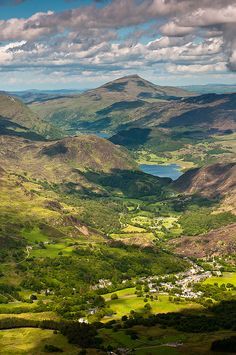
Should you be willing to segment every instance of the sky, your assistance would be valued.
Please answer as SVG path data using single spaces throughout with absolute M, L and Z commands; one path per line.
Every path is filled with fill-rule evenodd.
M 0 90 L 55 89 L 83 89 L 96 87 L 106 82 L 126 75 L 137 74 L 159 85 L 173 85 L 177 86 L 214 83 L 236 84 L 236 0 L 231 0 L 0 0 Z

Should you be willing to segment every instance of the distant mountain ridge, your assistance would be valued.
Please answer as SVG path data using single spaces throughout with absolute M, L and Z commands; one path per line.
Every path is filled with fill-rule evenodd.
M 5 94 L 18 98 L 24 102 L 24 103 L 29 104 L 35 102 L 42 102 L 53 99 L 69 97 L 73 95 L 76 95 L 83 92 L 84 90 L 63 89 L 59 90 L 31 90 L 17 91 L 13 91 L 5 92 Z
M 123 77 L 107 83 L 96 89 L 90 90 L 83 94 L 86 95 L 99 95 L 100 98 L 112 96 L 114 92 L 118 96 L 117 101 L 127 100 L 142 99 L 164 99 L 180 97 L 185 97 L 192 96 L 192 94 L 184 90 L 177 87 L 165 86 L 156 85 L 147 80 L 144 79 L 138 75 L 130 75 Z
M 204 85 L 191 85 L 181 86 L 182 89 L 197 93 L 197 94 L 201 94 L 214 93 L 218 94 L 231 93 L 235 93 L 236 91 L 236 84 L 206 84 Z

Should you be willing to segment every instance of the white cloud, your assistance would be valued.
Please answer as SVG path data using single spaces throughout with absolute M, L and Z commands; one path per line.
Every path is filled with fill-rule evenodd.
M 0 70 L 12 72 L 16 75 L 25 69 L 38 71 L 55 80 L 55 72 L 65 79 L 79 75 L 90 77 L 98 75 L 107 75 L 107 72 L 122 73 L 141 70 L 145 71 L 150 70 L 161 73 L 193 73 L 216 73 L 236 70 L 236 3 L 232 0 L 142 0 L 114 0 L 105 6 L 99 7 L 92 5 L 57 13 L 51 11 L 36 13 L 28 18 L 15 18 L 0 21 Z M 130 35 L 124 36 L 120 30 L 127 27 L 131 27 Z
M 224 63 L 217 63 L 215 64 L 210 64 L 200 65 L 196 64 L 188 65 L 181 65 L 171 64 L 166 66 L 167 71 L 170 73 L 176 73 L 174 74 L 181 73 L 191 73 L 195 74 L 202 73 L 221 72 L 225 72 L 226 68 L 226 64 Z

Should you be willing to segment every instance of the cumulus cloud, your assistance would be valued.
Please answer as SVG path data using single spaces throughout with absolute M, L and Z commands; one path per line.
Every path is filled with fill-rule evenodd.
M 235 0 L 152 0 L 114 0 L 109 2 L 105 1 L 98 5 L 95 0 L 91 5 L 77 8 L 71 9 L 60 13 L 51 11 L 36 13 L 27 18 L 11 18 L 7 20 L 0 20 L 0 69 L 5 71 L 16 70 L 20 71 L 26 68 L 34 68 L 48 74 L 58 72 L 64 73 L 64 77 L 75 75 L 99 72 L 105 74 L 109 71 L 118 72 L 133 70 L 154 68 L 171 74 L 180 73 L 218 73 L 228 71 L 236 71 L 236 5 Z M 5 3 L 0 0 L 0 5 Z
M 177 65 L 175 64 L 167 65 L 167 71 L 170 73 L 190 73 L 194 74 L 203 73 L 222 72 L 224 72 L 226 68 L 226 64 L 224 63 L 218 63 L 214 64 L 205 64 L 201 65 L 197 64 L 187 65 Z

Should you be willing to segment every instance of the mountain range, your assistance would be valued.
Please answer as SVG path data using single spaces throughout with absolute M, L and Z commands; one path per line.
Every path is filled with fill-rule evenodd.
M 49 122 L 65 128 L 70 132 L 75 132 L 79 130 L 94 132 L 102 130 L 112 132 L 135 127 L 145 128 L 150 127 L 157 127 L 165 129 L 188 128 L 222 132 L 235 129 L 235 94 L 209 94 L 194 96 L 193 93 L 178 88 L 157 86 L 145 80 L 138 76 L 134 75 L 118 79 L 108 83 L 96 89 L 88 91 L 79 95 L 45 101 L 42 106 L 40 103 L 35 103 L 30 106 L 40 117 Z

